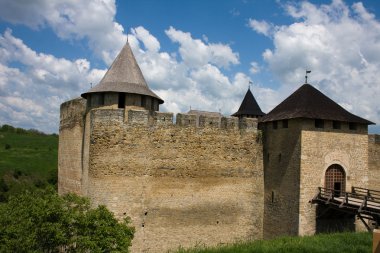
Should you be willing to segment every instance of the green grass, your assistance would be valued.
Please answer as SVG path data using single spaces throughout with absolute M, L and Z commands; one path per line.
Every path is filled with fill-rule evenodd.
M 57 169 L 58 143 L 58 135 L 44 135 L 36 133 L 24 133 L 8 132 L 0 131 L 0 178 L 4 177 L 4 175 L 11 173 L 14 177 L 24 176 L 28 176 L 42 180 L 46 180 L 50 177 L 52 173 L 56 173 Z
M 368 253 L 372 252 L 372 233 L 338 233 L 336 234 L 322 234 L 314 236 L 296 237 L 284 237 L 272 240 L 267 240 L 239 243 L 211 248 L 199 248 L 176 251 L 179 253 L 249 253 L 253 252 L 272 253 L 288 252 L 295 253 L 329 253 L 333 252 L 356 253 Z

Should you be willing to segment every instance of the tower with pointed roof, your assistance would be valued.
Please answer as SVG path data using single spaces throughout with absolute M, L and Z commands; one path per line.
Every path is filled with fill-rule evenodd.
M 250 89 L 249 87 L 242 102 L 238 110 L 238 111 L 231 115 L 233 116 L 241 118 L 245 117 L 250 118 L 259 118 L 265 115 L 256 101 Z
M 115 108 L 141 108 L 153 111 L 159 111 L 159 105 L 165 102 L 149 88 L 135 58 L 130 46 L 128 42 L 127 42 L 122 49 L 98 85 L 97 85 L 81 95 L 81 96 L 87 100 L 87 109 L 102 107 Z
M 160 106 L 164 101 L 148 87 L 148 86 L 128 42 L 123 47 L 104 76 L 98 84 L 86 92 L 81 94 L 81 98 L 77 98 L 66 102 L 61 105 L 60 112 L 59 175 L 61 179 L 59 183 L 59 191 L 63 193 L 68 192 L 74 192 L 83 195 L 87 194 L 88 173 L 90 168 L 89 159 L 89 152 L 92 133 L 93 114 L 95 109 L 103 110 L 106 115 L 110 115 L 114 112 L 121 114 L 124 121 L 129 121 L 128 112 L 133 109 L 138 120 L 147 121 L 153 114 L 157 115 Z M 109 122 L 112 118 L 107 116 L 103 122 Z M 171 115 L 165 115 L 161 118 L 171 119 Z
M 305 83 L 297 90 L 266 115 L 260 119 L 260 126 L 263 130 L 264 164 L 264 186 L 265 190 L 264 205 L 264 238 L 270 238 L 282 235 L 311 235 L 315 233 L 337 231 L 355 230 L 355 217 L 349 214 L 345 215 L 334 211 L 315 207 L 309 203 L 311 197 L 318 187 L 324 187 L 334 189 L 338 192 L 350 190 L 351 186 L 367 187 L 368 159 L 368 125 L 373 123 L 349 112 L 309 84 Z

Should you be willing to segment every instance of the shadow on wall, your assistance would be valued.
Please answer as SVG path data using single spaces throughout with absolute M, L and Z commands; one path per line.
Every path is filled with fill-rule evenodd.
M 347 232 L 355 232 L 355 215 L 349 214 L 345 214 L 341 212 L 335 210 L 328 207 L 317 205 L 316 229 L 316 233 L 324 233 Z

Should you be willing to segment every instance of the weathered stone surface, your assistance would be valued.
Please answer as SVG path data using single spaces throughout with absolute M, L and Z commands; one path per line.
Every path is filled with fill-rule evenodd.
M 317 187 L 324 187 L 326 169 L 333 164 L 340 164 L 346 172 L 346 190 L 350 192 L 351 186 L 368 187 L 368 144 L 367 129 L 365 125 L 358 126 L 358 130 L 348 130 L 348 124 L 342 124 L 342 129 L 332 129 L 332 121 L 325 121 L 325 127 L 321 129 L 315 128 L 313 119 L 290 119 L 288 123 L 288 127 L 284 128 L 281 121 L 277 121 L 277 128 L 273 128 L 273 122 L 265 123 L 264 128 L 264 180 L 265 184 L 264 227 L 264 238 L 270 238 L 282 235 L 310 235 L 316 233 L 316 207 L 308 203 L 317 192 Z
M 369 146 L 368 150 L 369 154 L 369 159 L 368 163 L 369 169 L 368 178 L 369 176 L 368 188 L 376 190 L 380 190 L 380 135 L 369 135 L 369 140 L 368 138 Z
M 264 209 L 264 238 L 267 239 L 283 235 L 298 235 L 299 203 L 299 190 L 301 141 L 301 126 L 299 120 L 290 120 L 287 128 L 282 128 L 279 121 L 277 129 L 273 129 L 273 122 L 266 123 L 263 131 L 264 133 L 264 181 L 265 186 Z
M 81 194 L 82 188 L 82 143 L 84 127 L 84 120 L 86 108 L 86 99 L 78 98 L 66 102 L 61 105 L 59 138 L 58 163 L 58 189 L 60 194 L 64 194 L 70 192 Z
M 302 141 L 301 161 L 300 190 L 299 216 L 300 235 L 313 235 L 316 231 L 316 208 L 309 203 L 312 197 L 316 194 L 318 186 L 325 187 L 325 173 L 330 165 L 337 164 L 343 167 L 346 175 L 346 191 L 351 191 L 351 186 L 368 188 L 368 140 L 367 129 L 359 128 L 355 131 L 347 129 L 337 130 L 333 130 L 330 126 L 333 122 L 326 122 L 324 129 L 316 132 L 313 121 L 304 123 L 301 139 Z M 359 221 L 356 230 L 362 230 L 361 222 Z
M 237 128 L 226 129 L 201 123 L 199 127 L 192 126 L 185 122 L 183 126 L 171 123 L 172 114 L 154 113 L 152 117 L 147 111 L 130 110 L 125 114 L 123 109 L 97 108 L 88 113 L 84 124 L 85 128 L 83 155 L 83 163 L 81 180 L 82 194 L 90 197 L 94 205 L 104 204 L 120 218 L 126 215 L 131 217 L 136 230 L 132 248 L 132 252 L 163 252 L 169 249 L 194 246 L 198 244 L 213 245 L 233 242 L 237 240 L 261 239 L 263 226 L 263 178 L 262 145 L 259 131 L 250 128 L 241 130 Z M 214 119 L 204 117 L 201 121 L 215 123 Z M 68 179 L 63 175 L 62 182 Z

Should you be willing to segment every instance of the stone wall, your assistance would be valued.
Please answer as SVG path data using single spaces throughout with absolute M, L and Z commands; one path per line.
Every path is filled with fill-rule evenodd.
M 129 111 L 127 116 L 123 110 L 99 110 L 91 110 L 91 130 L 89 154 L 89 162 L 88 195 L 95 205 L 104 204 L 120 218 L 130 216 L 136 231 L 132 246 L 133 252 L 164 252 L 169 249 L 175 249 L 179 247 L 192 247 L 200 244 L 211 245 L 233 242 L 237 240 L 261 239 L 263 231 L 263 169 L 261 135 L 257 130 L 248 126 L 254 125 L 252 121 L 245 122 L 245 129 L 238 128 L 233 124 L 224 124 L 225 128 L 216 127 L 215 119 L 202 119 L 206 127 L 198 128 L 187 124 L 193 122 L 177 116 L 178 125 L 164 123 L 171 114 L 156 114 L 154 118 L 159 119 L 160 124 L 132 124 L 140 116 L 145 123 L 145 115 L 137 111 Z M 128 116 L 128 124 L 124 121 Z
M 286 235 L 298 235 L 299 211 L 299 176 L 301 144 L 300 124 L 300 120 L 289 120 L 287 129 L 282 126 L 282 121 L 278 121 L 274 127 L 274 122 L 268 122 L 263 125 L 264 137 L 264 182 L 265 186 L 264 209 L 264 239 L 268 239 L 279 236 Z
M 82 189 L 81 185 L 82 175 L 82 145 L 84 125 L 84 119 L 86 108 L 86 99 L 78 98 L 63 103 L 60 108 L 60 120 L 59 139 L 58 162 L 58 190 L 60 194 L 64 194 L 70 192 L 81 194 Z
M 368 139 L 369 145 L 368 151 L 369 153 L 369 159 L 368 163 L 369 169 L 369 181 L 368 185 L 369 189 L 380 190 L 380 135 L 376 135 L 372 134 L 374 135 L 369 135 Z
M 351 186 L 362 187 L 368 187 L 368 145 L 367 126 L 359 124 L 357 130 L 349 130 L 347 126 L 343 125 L 341 130 L 332 129 L 332 121 L 325 121 L 325 127 L 322 129 L 316 129 L 314 125 L 314 120 L 309 120 L 305 119 L 302 124 L 301 149 L 300 159 L 301 159 L 300 179 L 299 188 L 300 186 L 299 210 L 300 214 L 299 221 L 299 235 L 310 235 L 314 234 L 319 226 L 316 221 L 316 206 L 309 203 L 309 202 L 317 192 L 317 187 L 324 187 L 325 179 L 325 172 L 330 165 L 337 164 L 343 167 L 346 174 L 346 191 L 351 191 Z M 346 228 L 337 227 L 338 230 L 345 230 L 351 228 L 355 229 L 355 216 L 350 216 L 344 217 L 341 212 L 335 219 L 327 221 L 327 223 L 338 222 L 336 226 L 340 226 L 345 224 Z M 323 222 L 322 218 L 317 222 Z
M 264 209 L 264 238 L 271 238 L 283 235 L 311 235 L 317 232 L 316 213 L 316 206 L 312 206 L 309 202 L 317 192 L 317 187 L 324 187 L 324 177 L 326 169 L 333 164 L 340 164 L 346 172 L 346 190 L 350 192 L 351 186 L 368 187 L 368 167 L 367 163 L 368 153 L 367 126 L 358 124 L 356 130 L 350 130 L 348 124 L 342 123 L 340 129 L 333 129 L 331 121 L 324 121 L 324 128 L 319 129 L 315 127 L 314 120 L 310 119 L 290 119 L 286 125 L 282 121 L 262 123 L 264 134 L 264 182 L 265 186 Z M 339 229 L 344 225 L 355 229 L 354 216 L 347 216 L 338 221 Z M 336 216 L 344 217 L 341 213 Z M 361 229 L 360 223 L 356 228 Z

